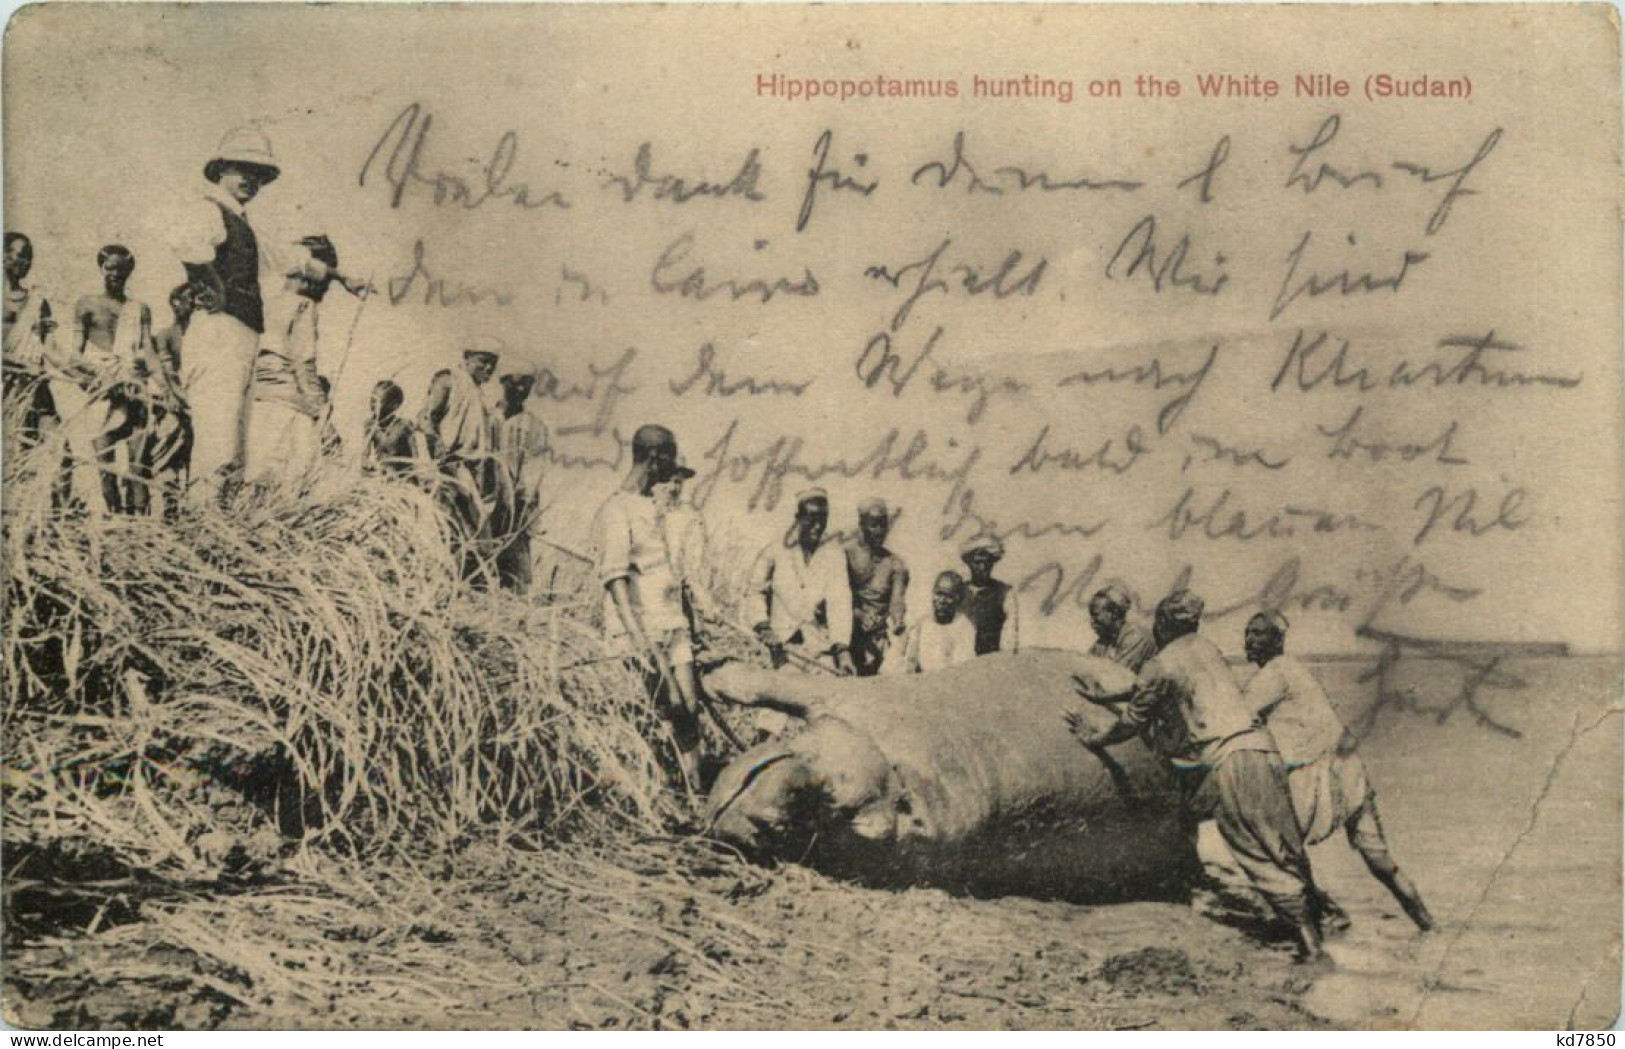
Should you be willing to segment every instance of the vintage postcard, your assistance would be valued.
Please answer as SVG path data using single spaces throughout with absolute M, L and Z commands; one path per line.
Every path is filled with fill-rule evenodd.
M 1621 32 L 1612 6 L 324 5 L 43 3 L 13 15 L 4 42 L 4 1020 L 39 1029 L 1591 1029 L 1615 1023 L 1621 991 Z

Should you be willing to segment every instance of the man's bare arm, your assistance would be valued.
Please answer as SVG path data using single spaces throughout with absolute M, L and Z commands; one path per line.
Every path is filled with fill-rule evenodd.
M 438 377 L 432 380 L 425 406 L 422 413 L 423 428 L 430 433 L 437 433 L 440 425 L 449 409 L 450 391 L 450 382 L 448 377 Z
M 901 634 L 907 629 L 906 614 L 906 593 L 909 580 L 909 574 L 906 565 L 899 565 L 892 578 L 892 591 L 889 604 L 889 612 L 892 622 L 892 633 Z

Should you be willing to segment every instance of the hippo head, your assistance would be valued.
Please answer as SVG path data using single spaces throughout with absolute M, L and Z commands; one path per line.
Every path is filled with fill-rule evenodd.
M 710 791 L 707 811 L 712 834 L 752 853 L 801 858 L 816 844 L 821 852 L 865 851 L 865 846 L 889 842 L 896 836 L 896 819 L 890 767 L 884 755 L 863 735 L 835 718 L 818 718 L 798 735 L 768 741 L 745 752 L 724 769 Z

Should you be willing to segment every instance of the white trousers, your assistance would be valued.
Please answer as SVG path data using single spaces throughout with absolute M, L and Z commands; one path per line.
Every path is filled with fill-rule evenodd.
M 218 487 L 217 473 L 228 465 L 243 465 L 251 410 L 251 385 L 260 336 L 230 315 L 198 313 L 193 316 L 186 334 L 184 348 L 187 399 L 193 427 L 192 476 L 208 492 Z
M 71 487 L 73 495 L 92 511 L 100 511 L 104 506 L 100 483 L 100 472 L 94 442 L 106 429 L 107 403 L 99 398 L 93 400 L 90 394 L 76 383 L 65 379 L 50 378 L 50 390 L 61 424 L 66 454 L 71 462 Z
M 247 480 L 279 481 L 304 477 L 315 463 L 319 446 L 317 420 L 288 404 L 273 400 L 254 401 L 249 423 L 244 475 Z

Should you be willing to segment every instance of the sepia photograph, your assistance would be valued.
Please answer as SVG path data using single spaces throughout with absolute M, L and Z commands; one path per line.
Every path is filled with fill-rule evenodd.
M 3 53 L 4 399 L 0 484 L 0 1015 L 28 1031 L 1255 1031 L 1603 1031 L 1619 1021 L 1622 977 L 1622 329 L 1620 23 L 1612 5 L 334 4 L 43 2 L 11 13 Z

